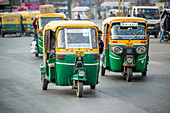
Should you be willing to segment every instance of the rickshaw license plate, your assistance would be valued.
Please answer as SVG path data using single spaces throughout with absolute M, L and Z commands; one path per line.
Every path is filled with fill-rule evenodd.
M 126 45 L 124 46 L 129 47 L 133 47 L 133 43 L 126 43 Z
M 76 51 L 75 54 L 77 56 L 84 56 L 84 51 Z

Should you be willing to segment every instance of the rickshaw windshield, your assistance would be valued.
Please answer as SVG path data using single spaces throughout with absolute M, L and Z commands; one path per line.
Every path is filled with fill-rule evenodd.
M 109 38 L 114 39 L 119 39 L 123 40 L 130 39 L 134 40 L 137 39 L 135 40 L 141 39 L 145 39 L 146 37 L 146 31 L 145 26 L 141 25 L 137 26 L 124 26 L 116 25 L 112 27 L 111 30 L 111 35 L 110 35 L 111 37 Z
M 81 29 L 81 28 L 74 29 L 68 28 L 70 29 L 60 29 L 58 33 L 58 38 L 57 36 L 58 40 L 58 48 L 66 48 L 64 47 L 69 48 L 97 48 L 98 46 L 97 34 L 95 29 L 85 28 Z
M 78 15 L 79 15 L 81 20 L 86 19 L 88 19 L 88 12 L 86 11 L 80 11 L 78 12 L 74 12 L 74 19 L 78 20 L 76 19 L 78 19 Z
M 63 20 L 62 17 L 41 17 L 39 20 L 39 30 L 43 30 L 45 25 L 49 22 L 55 20 Z

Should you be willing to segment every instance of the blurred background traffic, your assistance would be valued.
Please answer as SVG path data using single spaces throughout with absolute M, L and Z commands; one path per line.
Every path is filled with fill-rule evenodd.
M 52 4 L 54 7 L 56 13 L 63 13 L 66 15 L 66 19 L 72 19 L 77 20 L 79 15 L 80 20 L 81 19 L 92 20 L 101 20 L 100 23 L 105 19 L 109 17 L 124 17 L 122 16 L 131 17 L 142 17 L 146 19 L 147 19 L 149 33 L 155 37 L 155 38 L 160 37 L 162 29 L 162 25 L 163 25 L 166 12 L 170 12 L 169 5 L 170 7 L 170 0 L 0 0 L 0 26 L 1 32 L 3 29 L 2 24 L 3 19 L 2 18 L 5 13 L 14 12 L 18 12 L 21 14 L 22 18 L 21 17 L 22 23 L 20 24 L 24 24 L 24 21 L 26 21 L 26 16 L 31 15 L 30 21 L 28 26 L 25 25 L 21 26 L 22 33 L 27 31 L 27 29 L 32 31 L 33 33 L 33 28 L 31 24 L 34 19 L 39 12 L 39 6 Z M 139 12 L 143 15 L 142 16 L 138 16 Z M 21 34 L 19 31 L 19 36 L 21 36 Z M 98 28 L 101 28 L 100 24 Z M 11 22 L 12 20 L 7 19 Z M 4 29 L 6 29 L 5 26 Z
M 67 17 L 67 18 L 71 18 L 71 11 L 74 7 L 83 6 L 88 6 L 90 9 L 90 18 L 93 19 L 101 19 L 103 9 L 106 13 L 106 17 L 109 17 L 111 12 L 115 15 L 119 10 L 119 0 L 0 0 L 0 12 L 9 12 L 28 11 L 35 11 L 39 10 L 39 6 L 42 5 L 48 4 L 52 4 L 55 6 L 56 12 L 65 13 Z M 124 16 L 126 15 L 126 10 L 131 7 L 134 6 L 159 6 L 161 11 L 162 10 L 163 10 L 169 6 L 170 6 L 170 0 L 120 0 L 120 12 L 123 12 Z

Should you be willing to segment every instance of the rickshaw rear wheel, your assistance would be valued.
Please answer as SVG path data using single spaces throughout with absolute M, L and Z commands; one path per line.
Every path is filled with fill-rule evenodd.
M 47 78 L 46 80 L 41 74 L 42 87 L 42 90 L 47 90 L 48 84 Z
M 148 71 L 144 71 L 143 73 L 142 71 L 142 76 L 146 76 L 147 72 Z
M 82 97 L 83 93 L 83 82 L 81 81 L 77 81 L 77 90 L 76 91 L 77 97 Z
M 101 76 L 105 76 L 105 69 L 102 65 L 101 68 Z
M 96 85 L 90 85 L 91 90 L 92 89 L 95 89 L 96 87 Z
M 126 81 L 129 82 L 133 81 L 132 80 L 132 69 L 133 68 L 129 67 L 127 69 Z
M 1 35 L 3 38 L 5 34 L 2 32 Z

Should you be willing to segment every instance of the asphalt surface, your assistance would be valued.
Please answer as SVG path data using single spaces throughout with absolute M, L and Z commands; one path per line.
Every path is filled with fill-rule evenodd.
M 84 93 L 83 98 L 77 98 L 76 95 L 75 90 L 71 89 L 71 86 L 56 86 L 50 83 L 47 91 L 41 91 L 40 69 L 39 67 L 42 62 L 42 56 L 36 57 L 30 53 L 30 47 L 29 45 L 32 40 L 32 37 L 23 37 L 7 36 L 4 38 L 0 38 L 0 113 L 66 113 L 121 113 L 170 113 L 170 42 L 166 43 L 158 43 L 158 39 L 151 37 L 150 40 L 150 58 L 148 70 L 148 73 L 146 77 L 142 77 L 140 73 L 134 74 L 133 82 L 128 83 L 123 76 L 119 73 L 115 73 L 106 71 L 106 76 L 100 76 L 99 83 L 94 91 L 88 86 L 84 86 Z

